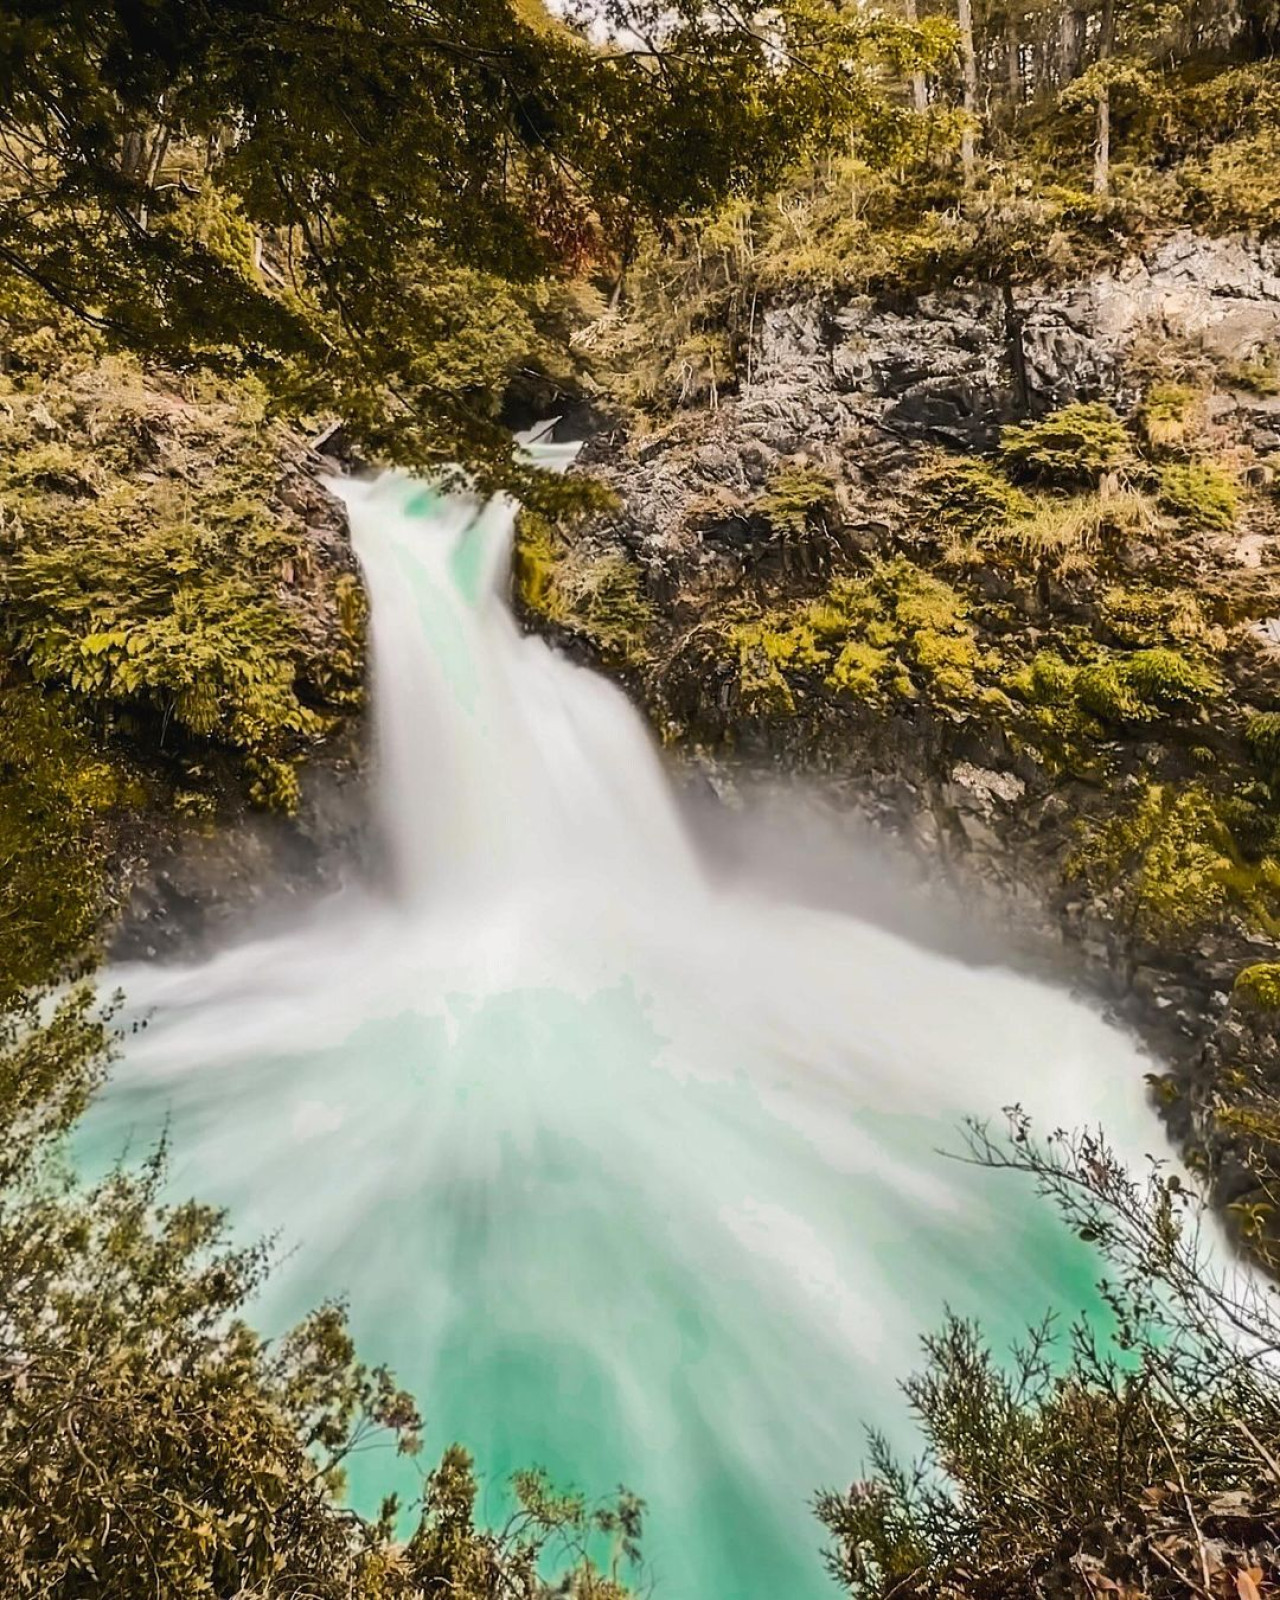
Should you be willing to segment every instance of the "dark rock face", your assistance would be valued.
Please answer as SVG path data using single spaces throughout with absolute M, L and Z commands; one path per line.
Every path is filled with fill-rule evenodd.
M 1140 333 L 1192 338 L 1223 358 L 1242 357 L 1280 336 L 1280 250 L 1229 240 L 1209 240 L 1183 231 L 1123 267 L 1063 289 L 974 289 L 930 294 L 899 310 L 862 302 L 834 309 L 812 302 L 772 308 L 762 317 L 759 355 L 738 411 L 744 423 L 784 454 L 821 435 L 871 421 L 896 437 L 983 449 L 994 443 L 1001 423 L 1105 392 L 1116 395 L 1121 362 Z

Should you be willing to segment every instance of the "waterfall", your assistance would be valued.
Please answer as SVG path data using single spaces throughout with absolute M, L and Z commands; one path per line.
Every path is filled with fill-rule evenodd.
M 645 725 L 618 689 L 518 631 L 502 596 L 514 513 L 389 476 L 348 492 L 352 529 L 371 595 L 379 814 L 390 865 L 386 889 L 350 889 L 312 908 L 303 926 L 235 946 L 190 968 L 129 967 L 109 974 L 151 1026 L 136 1034 L 80 1145 L 89 1166 L 170 1129 L 174 1190 L 229 1204 L 244 1235 L 278 1234 L 284 1255 L 255 1316 L 278 1329 L 326 1296 L 345 1295 L 364 1358 L 391 1364 L 423 1405 L 429 1452 L 458 1437 L 488 1474 L 484 1505 L 499 1516 L 508 1472 L 533 1463 L 595 1495 L 625 1483 L 648 1501 L 646 1548 L 657 1595 L 687 1600 L 809 1600 L 829 1594 L 810 1495 L 858 1475 L 869 1424 L 910 1450 L 914 1439 L 896 1383 L 916 1365 L 918 1339 L 950 1305 L 1004 1340 L 1055 1303 L 1072 1312 L 1091 1305 L 1092 1260 L 1019 1181 L 949 1161 L 957 1120 L 1020 1100 L 1044 1126 L 1101 1120 L 1128 1152 L 1160 1141 L 1143 1102 L 1143 1059 L 1129 1040 L 1065 994 L 998 968 L 961 965 L 856 918 L 704 871 Z M 350 1492 L 364 1510 L 392 1487 L 413 1495 L 414 1472 L 389 1451 L 358 1458 Z

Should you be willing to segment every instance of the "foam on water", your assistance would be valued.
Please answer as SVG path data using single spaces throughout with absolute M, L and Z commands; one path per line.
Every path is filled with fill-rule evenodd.
M 943 1159 L 959 1118 L 1021 1100 L 1044 1125 L 1101 1120 L 1128 1152 L 1161 1142 L 1142 1100 L 1143 1062 L 1130 1042 L 1068 996 L 1005 971 L 964 967 L 849 916 L 711 882 L 687 834 L 648 732 L 618 690 L 518 631 L 501 597 L 514 510 L 501 500 L 484 507 L 391 477 L 347 491 L 354 535 L 371 593 L 380 813 L 393 887 L 335 895 L 291 933 L 237 946 L 191 969 L 130 968 L 111 975 L 151 1025 L 134 1040 L 82 1143 L 92 1165 L 171 1126 L 175 1189 L 230 1203 L 242 1233 L 277 1233 L 288 1251 L 256 1315 L 278 1328 L 324 1297 L 346 1294 L 364 1356 L 389 1363 L 422 1400 L 432 1448 L 458 1437 L 477 1451 L 497 1512 L 508 1471 L 534 1462 L 596 1494 L 625 1482 L 649 1502 L 646 1544 L 659 1594 L 682 1600 L 801 1600 L 830 1592 L 808 1503 L 813 1490 L 857 1475 L 869 1423 L 912 1445 L 897 1385 L 947 1303 L 1007 1337 L 1053 1302 L 1073 1311 L 1089 1302 L 1091 1261 L 1021 1184 Z M 359 1459 L 352 1494 L 365 1508 L 413 1474 L 388 1451 Z

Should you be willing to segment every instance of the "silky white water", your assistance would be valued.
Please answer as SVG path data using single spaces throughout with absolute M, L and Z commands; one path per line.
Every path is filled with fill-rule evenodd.
M 959 1118 L 1021 1100 L 1045 1126 L 1102 1121 L 1130 1154 L 1161 1141 L 1142 1099 L 1143 1062 L 1130 1042 L 1068 996 L 1004 971 L 958 965 L 856 919 L 708 878 L 689 839 L 647 730 L 616 688 L 519 633 L 501 597 L 513 516 L 389 477 L 348 491 L 353 531 L 372 601 L 379 814 L 389 862 L 387 889 L 344 892 L 315 907 L 305 925 L 185 969 L 129 968 L 111 974 L 151 1026 L 136 1036 L 81 1142 L 89 1166 L 146 1146 L 168 1122 L 175 1190 L 230 1204 L 240 1233 L 278 1235 L 284 1255 L 256 1317 L 278 1329 L 326 1296 L 345 1295 L 365 1359 L 389 1362 L 422 1401 L 430 1454 L 455 1437 L 475 1450 L 497 1515 L 511 1469 L 536 1463 L 594 1495 L 625 1483 L 647 1500 L 646 1549 L 657 1594 L 677 1600 L 805 1600 L 831 1592 L 808 1502 L 814 1490 L 858 1476 L 868 1424 L 915 1444 L 895 1383 L 916 1364 L 916 1342 L 949 1305 L 1006 1339 L 1054 1303 L 1070 1313 L 1090 1304 L 1092 1260 L 1021 1183 L 945 1160 Z M 351 1493 L 367 1509 L 392 1486 L 413 1494 L 413 1468 L 387 1450 L 358 1458 Z

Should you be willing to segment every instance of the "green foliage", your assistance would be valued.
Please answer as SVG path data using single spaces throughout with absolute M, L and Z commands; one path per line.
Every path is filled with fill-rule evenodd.
M 106 902 L 104 822 L 109 814 L 137 798 L 119 763 L 107 760 L 65 695 L 21 685 L 0 688 L 0 1007 L 8 1005 L 18 991 L 53 977 L 89 943 Z
M 1261 1011 L 1272 1012 L 1280 1011 L 1280 963 L 1258 963 L 1242 969 L 1234 979 L 1233 992 L 1236 999 Z
M 289 441 L 262 423 L 261 397 L 253 385 L 237 385 L 197 405 L 147 384 L 129 362 L 110 361 L 95 367 L 48 374 L 39 389 L 12 388 L 0 417 L 0 574 L 5 594 L 4 631 L 9 648 L 36 680 L 66 689 L 105 723 L 129 715 L 156 729 L 158 741 L 214 742 L 243 755 L 256 800 L 288 811 L 296 803 L 297 784 L 286 768 L 331 725 L 324 702 L 337 709 L 358 701 L 363 647 L 350 582 L 317 565 L 299 517 L 279 501 L 279 486 Z M 330 618 L 330 637 L 316 637 L 316 619 Z
M 359 1361 L 340 1305 L 325 1305 L 272 1344 L 247 1327 L 242 1313 L 270 1267 L 266 1250 L 229 1244 L 224 1214 L 199 1203 L 166 1201 L 166 1157 L 162 1148 L 137 1171 L 119 1168 L 90 1190 L 78 1186 L 58 1159 L 59 1145 L 104 1077 L 110 1052 L 109 1029 L 84 988 L 42 1005 L 35 997 L 0 1013 L 0 1451 L 6 1488 L 0 1508 L 0 1587 L 6 1595 L 290 1596 L 340 1594 L 362 1600 L 423 1600 L 447 1592 L 462 1600 L 622 1599 L 618 1574 L 637 1558 L 642 1506 L 626 1492 L 601 1508 L 553 1491 L 541 1474 L 522 1473 L 513 1485 L 515 1509 L 505 1527 L 492 1532 L 477 1520 L 478 1483 L 466 1452 L 451 1446 L 426 1479 L 409 1541 L 398 1541 L 394 1499 L 374 1522 L 340 1506 L 345 1464 L 354 1452 L 382 1442 L 416 1455 L 422 1426 L 414 1403 L 387 1371 Z M 610 1573 L 600 1571 L 586 1550 L 607 1540 L 616 1554 Z
M 920 497 L 924 526 L 941 534 L 948 559 L 961 560 L 970 551 L 1002 537 L 1012 526 L 1032 515 L 1032 501 L 1022 490 L 1012 485 L 998 469 L 980 457 L 936 455 L 925 465 L 913 484 Z
M 595 549 L 581 537 L 581 524 L 565 519 L 557 523 L 535 512 L 523 511 L 518 518 L 513 567 L 514 592 L 522 609 L 548 623 L 588 639 L 607 658 L 632 666 L 644 661 L 654 618 L 653 607 L 644 593 L 641 568 L 620 551 Z
M 1254 1595 L 1273 1572 L 1269 1529 L 1280 1499 L 1268 1443 L 1280 1421 L 1280 1387 L 1256 1351 L 1271 1348 L 1280 1332 L 1269 1290 L 1220 1272 L 1205 1241 L 1205 1204 L 1158 1162 L 1143 1179 L 1130 1176 L 1098 1134 L 1034 1136 L 1025 1114 L 1014 1107 L 1005 1137 L 970 1123 L 965 1154 L 981 1166 L 1018 1173 L 1054 1204 L 1069 1230 L 1101 1252 L 1107 1319 L 1099 1325 L 1080 1318 L 1063 1329 L 1051 1314 L 1006 1355 L 994 1353 L 977 1324 L 952 1316 L 924 1342 L 924 1367 L 902 1386 L 926 1439 L 926 1455 L 915 1465 L 900 1464 L 882 1438 L 873 1438 L 869 1474 L 848 1489 L 821 1494 L 816 1508 L 833 1541 L 828 1557 L 832 1575 L 855 1600 L 928 1600 L 957 1594 L 972 1600 L 1009 1600 L 1009 1596 L 1099 1594 L 1178 1600 L 1187 1595 Z M 1274 1118 L 1274 1094 L 1260 1108 Z
M 1222 806 L 1199 784 L 1182 787 L 1148 784 L 1134 803 L 1097 826 L 1071 861 L 1068 872 L 1116 894 L 1125 916 L 1144 939 L 1171 946 L 1192 937 L 1230 912 L 1255 929 L 1272 932 L 1280 928 L 1280 860 L 1268 856 L 1259 862 L 1247 862 L 1222 815 Z
M 1017 475 L 1058 487 L 1070 488 L 1096 486 L 1105 475 L 1127 464 L 1132 458 L 1132 447 L 1126 429 L 1112 408 L 1104 402 L 1075 402 L 1036 422 L 1004 428 L 1001 443 L 1001 460 Z
M 445 0 L 431 9 L 375 0 L 300 12 L 254 3 L 192 15 L 176 0 L 158 0 L 139 26 L 124 14 L 76 4 L 51 28 L 37 12 L 15 18 L 0 47 L 0 133 L 16 155 L 0 188 L 0 290 L 38 286 L 50 305 L 69 307 L 111 341 L 173 366 L 255 372 L 282 405 L 339 413 L 367 451 L 419 469 L 461 462 L 487 482 L 561 498 L 573 490 L 515 465 L 497 412 L 513 377 L 576 364 L 552 302 L 556 278 L 590 269 L 609 276 L 632 258 L 640 229 L 769 186 L 805 147 L 867 121 L 884 103 L 883 62 L 924 53 L 937 25 L 918 29 L 789 0 L 775 10 L 788 50 L 772 53 L 746 18 L 709 15 L 688 1 L 619 0 L 608 8 L 619 31 L 662 40 L 661 53 L 591 47 L 586 37 L 598 9 L 554 23 L 527 0 Z
M 1172 462 L 1161 470 L 1158 495 L 1161 507 L 1195 528 L 1212 531 L 1229 531 L 1234 525 L 1239 512 L 1240 494 L 1237 482 L 1230 473 L 1212 462 Z

